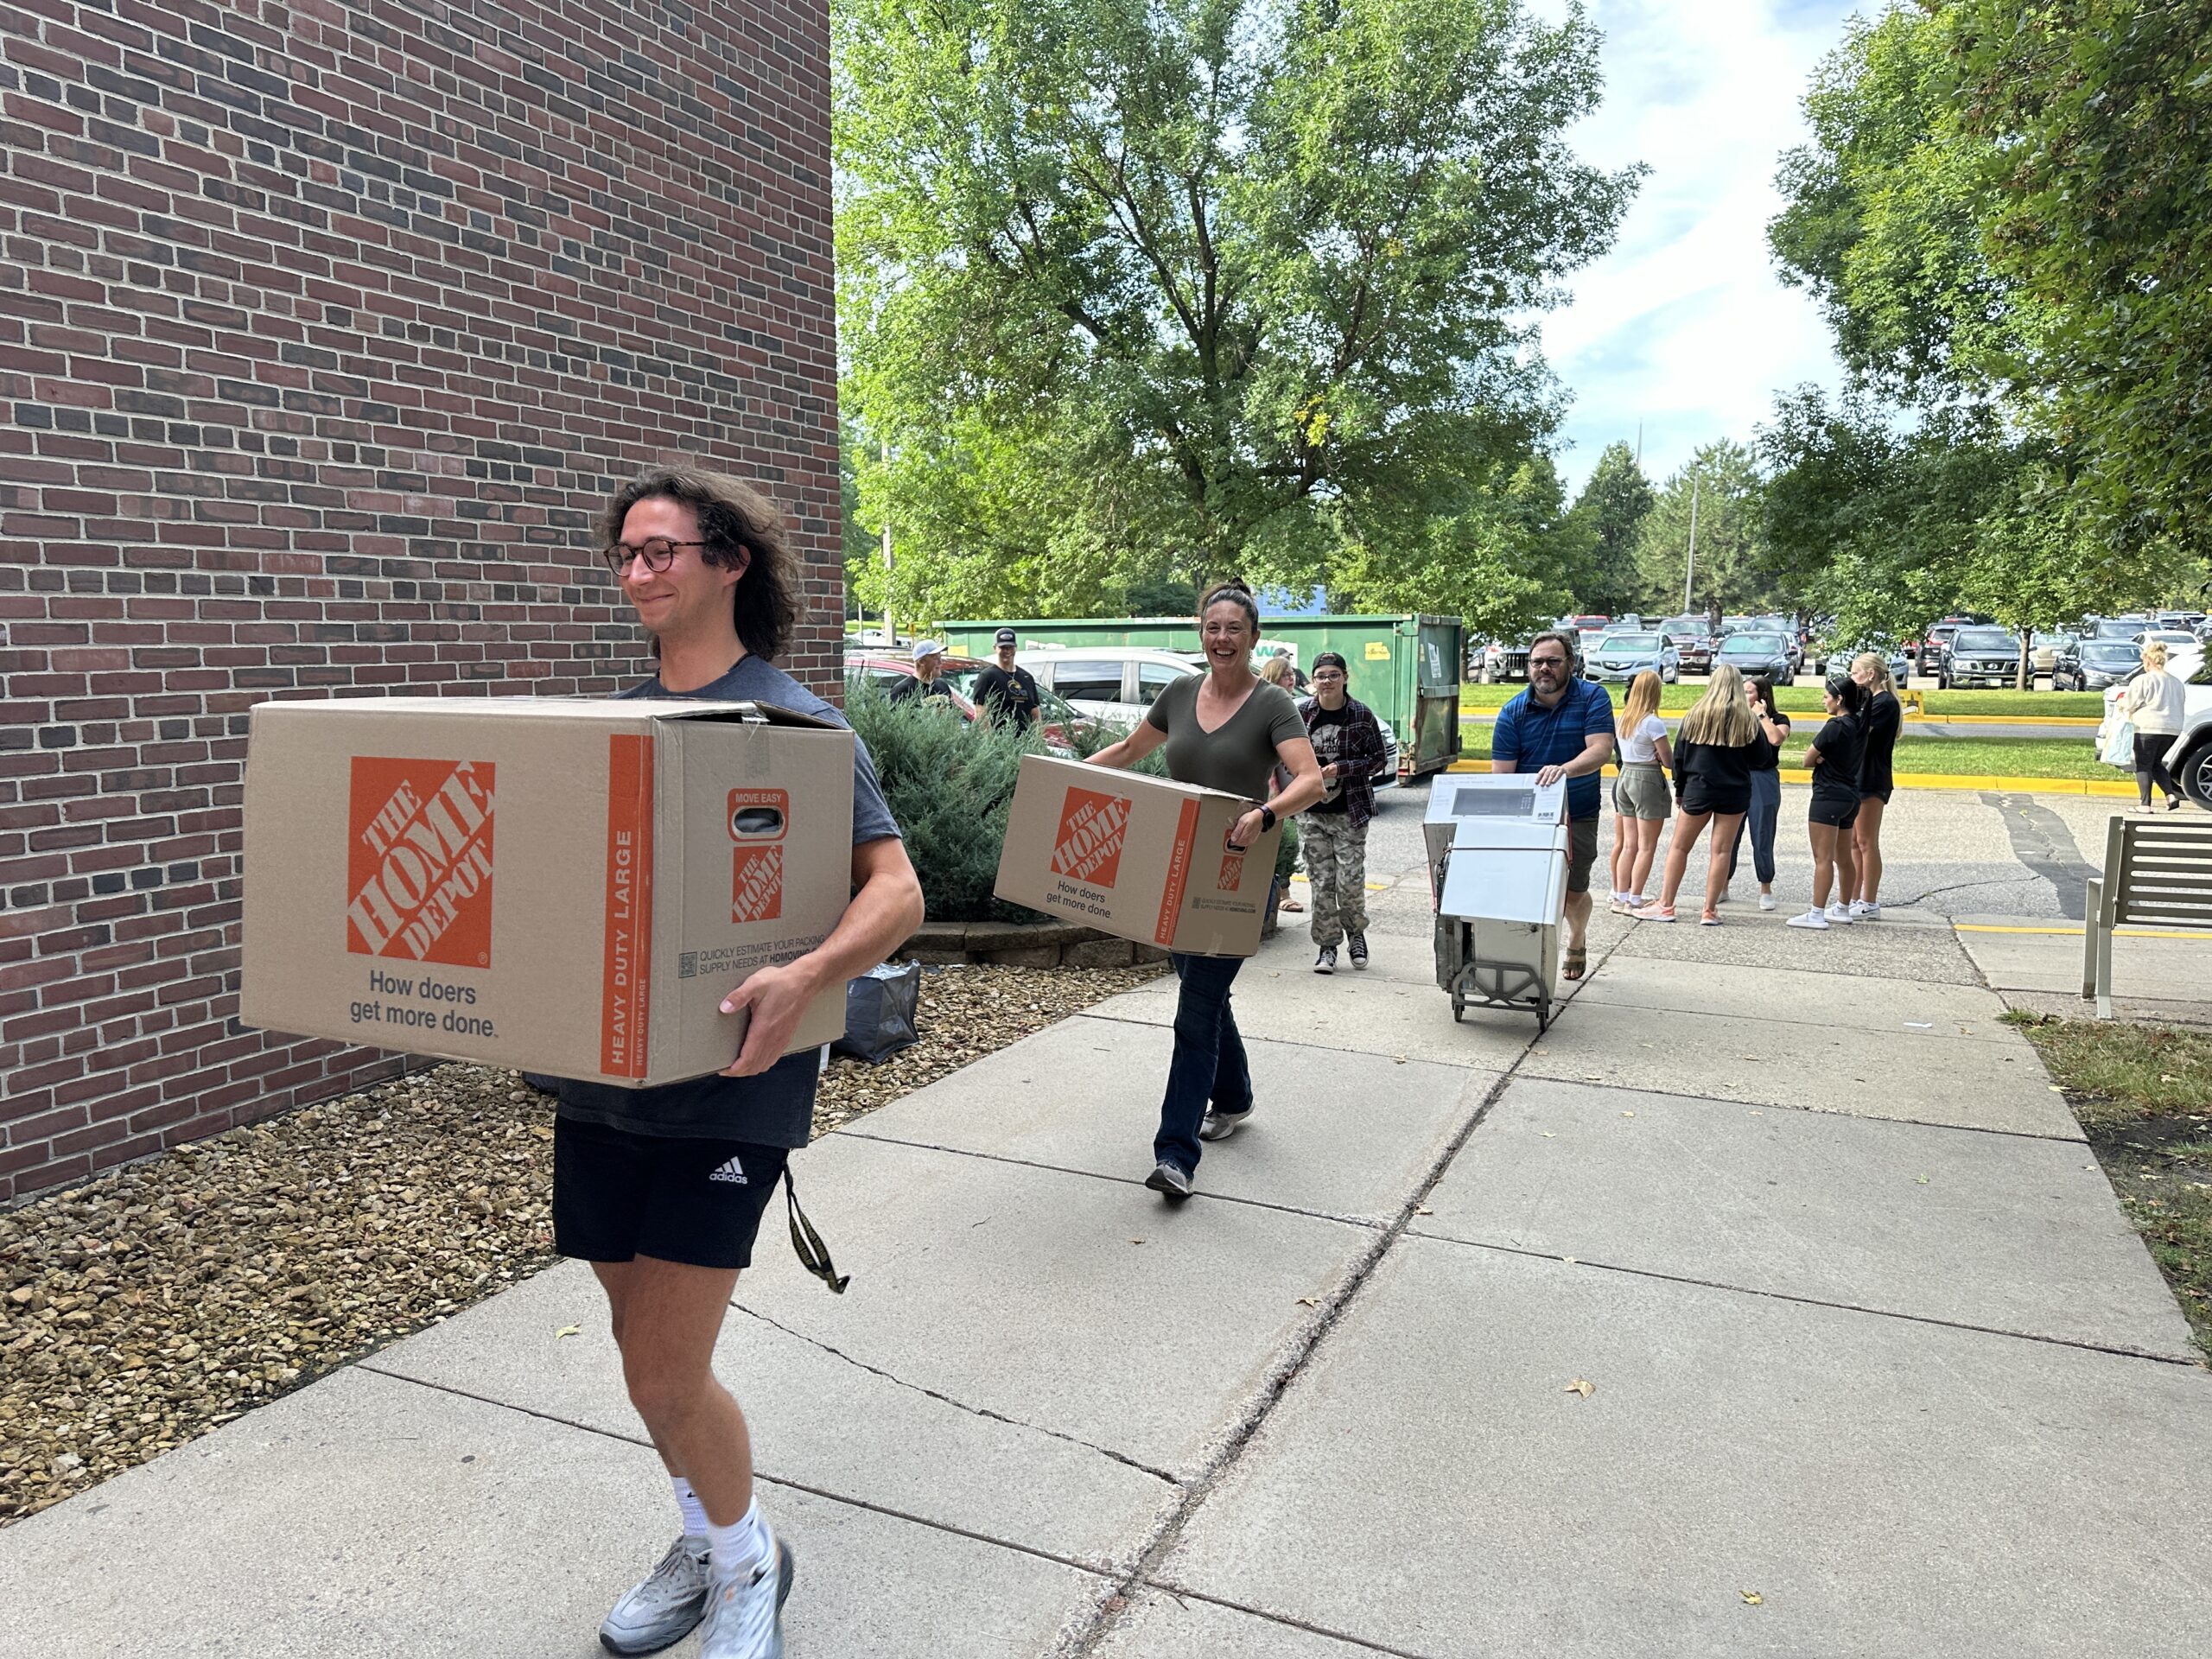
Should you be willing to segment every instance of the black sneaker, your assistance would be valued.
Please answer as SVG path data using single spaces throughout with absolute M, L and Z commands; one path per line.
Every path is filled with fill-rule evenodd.
M 1353 931 L 1348 934 L 1348 952 L 1351 964 L 1356 970 L 1363 970 L 1369 966 L 1369 952 L 1363 932 Z
M 1190 1175 L 1171 1162 L 1161 1160 L 1144 1183 L 1146 1187 L 1161 1193 L 1173 1202 L 1185 1199 L 1192 1194 L 1193 1187 Z
M 1336 947 L 1322 947 L 1319 952 L 1313 970 L 1316 974 L 1331 975 L 1335 971 L 1338 954 Z

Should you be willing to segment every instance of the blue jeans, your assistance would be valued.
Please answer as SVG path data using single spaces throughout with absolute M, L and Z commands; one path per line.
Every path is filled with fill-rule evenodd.
M 1763 884 L 1772 884 L 1776 872 L 1774 849 L 1781 790 L 1778 771 L 1770 769 L 1751 772 L 1752 790 L 1749 810 L 1738 824 L 1731 855 L 1730 874 L 1734 874 L 1745 830 L 1748 827 L 1751 836 L 1756 877 Z
M 1194 1173 L 1201 1158 L 1198 1134 L 1209 1102 L 1226 1112 L 1242 1112 L 1251 1108 L 1252 1090 L 1246 1054 L 1230 1007 L 1231 986 L 1243 959 L 1175 954 L 1170 959 L 1180 982 L 1173 1053 L 1154 1147 L 1155 1160 L 1173 1163 L 1186 1173 Z

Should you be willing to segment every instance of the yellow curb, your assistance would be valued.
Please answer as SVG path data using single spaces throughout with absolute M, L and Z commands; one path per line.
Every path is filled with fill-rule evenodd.
M 1907 723 L 1938 724 L 2053 726 L 2093 728 L 2102 724 L 2101 717 L 2070 715 L 2035 716 L 2027 715 L 1928 715 L 1915 713 L 1904 716 Z
M 2082 926 L 2071 928 L 1954 923 L 1955 931 L 1987 933 L 2055 935 L 2080 938 L 2083 933 Z M 2158 931 L 2120 927 L 2113 930 L 2114 938 L 2203 941 L 2206 936 L 2203 931 Z
M 2133 798 L 2139 793 L 2133 781 L 2056 779 L 1968 774 L 1897 773 L 1893 775 L 1893 785 L 1900 789 L 1992 791 Z M 1782 768 L 1779 774 L 1783 783 L 1808 784 L 1813 780 L 1809 769 Z M 1487 760 L 1452 762 L 1446 770 L 1453 772 L 1470 772 L 1488 770 Z M 1616 769 L 1609 765 L 1602 776 L 1614 776 Z

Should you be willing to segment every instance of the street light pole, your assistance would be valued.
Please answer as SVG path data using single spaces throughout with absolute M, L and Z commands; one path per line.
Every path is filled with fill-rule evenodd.
M 1694 568 L 1695 546 L 1700 478 L 1694 474 L 1693 485 L 1693 499 L 1690 521 L 1688 562 L 1686 571 L 1683 611 L 1686 614 L 1690 613 Z
M 887 510 L 881 534 L 881 556 L 886 576 L 885 601 L 883 626 L 887 648 L 896 647 L 896 636 L 892 607 L 891 574 L 893 569 L 893 531 Z M 887 438 L 880 443 L 880 454 L 883 466 L 888 469 Z

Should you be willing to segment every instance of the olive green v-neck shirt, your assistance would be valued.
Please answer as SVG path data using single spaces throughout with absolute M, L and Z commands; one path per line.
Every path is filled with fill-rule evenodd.
M 1211 788 L 1255 801 L 1266 800 L 1280 742 L 1309 736 L 1293 698 L 1279 686 L 1261 680 L 1229 720 L 1211 733 L 1201 728 L 1197 712 L 1197 693 L 1208 676 L 1202 673 L 1180 677 L 1166 687 L 1147 713 L 1147 722 L 1166 734 L 1165 757 L 1169 774 L 1175 781 Z

